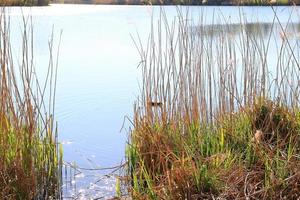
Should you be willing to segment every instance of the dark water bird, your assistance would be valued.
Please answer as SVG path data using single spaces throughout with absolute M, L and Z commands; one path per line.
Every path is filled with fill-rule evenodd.
M 150 101 L 149 103 L 148 101 L 148 106 L 155 107 L 162 107 L 163 103 L 162 105 L 162 102 L 156 102 Z

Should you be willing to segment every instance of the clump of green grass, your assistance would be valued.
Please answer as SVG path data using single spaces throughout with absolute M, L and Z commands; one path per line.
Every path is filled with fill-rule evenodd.
M 127 169 L 129 190 L 133 199 L 291 199 L 298 199 L 300 192 L 300 156 L 299 147 L 300 143 L 299 92 L 299 67 L 298 58 L 299 52 L 298 43 L 291 43 L 286 37 L 277 43 L 277 51 L 270 60 L 269 49 L 274 48 L 272 41 L 275 27 L 285 31 L 281 24 L 275 25 L 276 13 L 270 31 L 266 31 L 258 24 L 254 36 L 244 24 L 240 25 L 240 32 L 233 36 L 224 29 L 212 35 L 205 34 L 208 28 L 201 24 L 195 24 L 179 10 L 178 21 L 169 24 L 163 12 L 157 26 L 157 30 L 152 29 L 147 45 L 137 44 L 142 62 L 143 81 L 141 95 L 135 109 L 133 130 L 130 134 L 126 153 L 128 164 Z
M 129 171 L 131 183 L 130 191 L 134 198 L 141 199 L 198 199 L 218 197 L 222 197 L 227 199 L 248 197 L 264 199 L 285 197 L 291 199 L 297 198 L 300 191 L 299 183 L 300 179 L 298 167 L 300 163 L 299 156 L 300 129 L 299 113 L 295 113 L 284 106 L 279 106 L 268 100 L 253 104 L 256 109 L 241 110 L 220 121 L 214 127 L 201 124 L 188 124 L 184 121 L 176 121 L 187 126 L 187 130 L 183 132 L 179 124 L 160 124 L 138 119 L 135 123 L 135 128 L 131 135 L 131 140 L 128 151 Z M 273 113 L 264 111 L 272 108 Z
M 4 9 L 1 9 L 0 24 L 0 199 L 56 199 L 60 198 L 60 188 L 62 157 L 62 150 L 59 150 L 58 146 L 56 126 L 54 120 L 54 106 L 56 70 L 51 59 L 50 62 L 49 71 L 44 85 L 41 85 L 36 75 L 33 63 L 33 42 L 30 36 L 32 30 L 27 25 L 29 20 L 24 17 L 24 21 L 21 60 L 16 60 L 11 46 L 9 22 Z M 50 94 L 49 98 L 45 96 Z M 49 104 L 46 104 L 46 99 Z

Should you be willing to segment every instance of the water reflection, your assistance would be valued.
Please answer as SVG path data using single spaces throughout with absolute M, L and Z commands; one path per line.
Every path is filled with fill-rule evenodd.
M 283 29 L 288 39 L 296 40 L 300 40 L 300 23 L 290 23 L 286 24 L 272 23 L 263 23 L 255 22 L 257 23 L 234 24 L 221 24 L 207 25 L 192 27 L 192 32 L 200 37 L 204 35 L 205 36 L 213 37 L 222 35 L 223 34 L 228 34 L 232 36 L 237 36 L 242 33 L 244 33 L 252 37 L 266 38 L 270 37 L 270 34 L 275 34 L 275 37 L 283 37 Z

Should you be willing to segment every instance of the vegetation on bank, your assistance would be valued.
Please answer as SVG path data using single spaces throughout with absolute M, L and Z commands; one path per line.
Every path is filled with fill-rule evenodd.
M 259 6 L 266 5 L 264 6 L 275 5 L 292 5 L 296 4 L 296 5 L 300 4 L 300 1 L 296 0 L 297 1 L 291 0 L 145 0 L 141 2 L 142 4 L 159 5 L 225 5 L 230 6 L 228 5 L 237 6 Z
M 194 24 L 190 18 L 179 11 L 176 22 L 168 22 L 163 12 L 157 24 L 152 23 L 152 30 L 146 46 L 140 42 L 136 42 L 141 58 L 140 68 L 143 74 L 141 97 L 135 107 L 134 126 L 130 134 L 126 153 L 128 162 L 126 182 L 129 188 L 129 192 L 133 199 L 296 199 L 300 197 L 300 134 L 299 79 L 300 75 L 299 56 L 299 42 L 287 37 L 286 30 L 278 20 L 275 12 L 272 27 L 267 33 L 258 23 L 254 34 L 244 23 L 240 24 L 240 32 L 234 35 L 229 31 L 230 27 L 225 24 L 223 29 L 221 25 L 205 26 L 201 22 Z M 220 31 L 213 34 L 207 34 L 214 26 Z M 281 41 L 277 38 L 280 31 Z
M 267 6 L 274 5 L 272 6 L 279 5 L 298 5 L 300 4 L 300 0 L 55 0 L 51 1 L 54 3 L 77 4 L 101 4 L 124 5 L 214 5 L 235 6 Z
M 49 0 L 0 0 L 0 5 L 3 6 L 45 6 L 49 5 Z
M 59 199 L 60 195 L 62 156 L 62 149 L 58 147 L 56 126 L 54 120 L 54 106 L 56 70 L 52 60 L 52 44 L 49 45 L 51 53 L 48 72 L 44 85 L 40 83 L 37 77 L 33 60 L 33 54 L 32 27 L 27 26 L 29 20 L 24 17 L 23 37 L 20 53 L 14 46 L 14 50 L 11 45 L 9 21 L 4 9 L 1 9 L 0 24 L 0 65 L 1 69 L 0 74 L 0 199 Z M 22 57 L 19 59 L 15 59 L 18 52 Z

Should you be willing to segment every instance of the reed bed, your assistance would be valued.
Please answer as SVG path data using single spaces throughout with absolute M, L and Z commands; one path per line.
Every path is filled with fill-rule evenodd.
M 0 65 L 1 69 L 0 74 L 0 199 L 59 199 L 61 196 L 60 192 L 62 157 L 62 150 L 59 146 L 57 140 L 57 127 L 54 120 L 54 114 L 56 79 L 56 73 L 57 65 L 53 62 L 54 58 L 52 50 L 52 41 L 49 42 L 50 58 L 48 72 L 47 76 L 42 85 L 38 78 L 34 64 L 33 51 L 33 32 L 29 17 L 23 17 L 23 27 L 21 49 L 12 48 L 10 35 L 11 31 L 10 26 L 10 20 L 3 7 L 0 12 Z M 21 52 L 18 60 L 18 52 Z
M 145 45 L 139 38 L 135 43 L 141 58 L 140 68 L 142 73 L 141 95 L 135 106 L 133 129 L 130 133 L 126 152 L 128 164 L 126 182 L 129 187 L 129 192 L 133 199 L 298 199 L 300 195 L 300 138 L 299 77 L 300 73 L 299 62 L 299 41 L 290 37 L 289 26 L 281 23 L 275 11 L 273 21 L 269 26 L 270 30 L 266 30 L 259 24 L 247 24 L 247 20 L 241 14 L 240 23 L 235 25 L 239 30 L 233 33 L 227 20 L 221 15 L 216 14 L 210 26 L 205 25 L 205 16 L 200 14 L 199 21 L 194 22 L 189 13 L 178 9 L 178 17 L 173 21 L 169 21 L 162 10 L 158 21 L 152 21 L 150 35 Z

